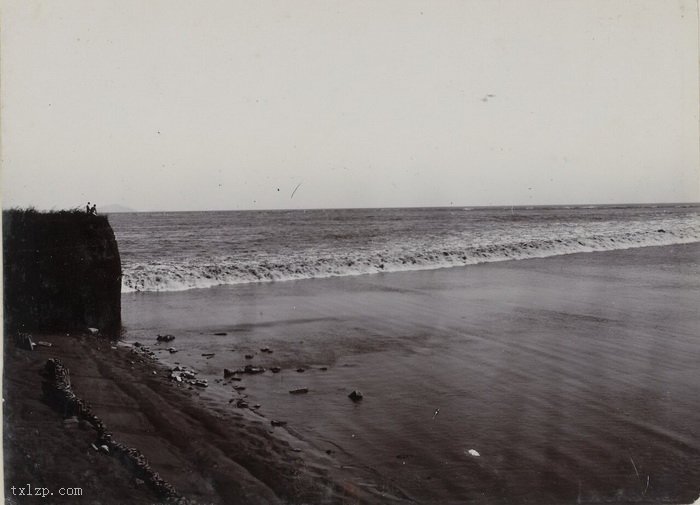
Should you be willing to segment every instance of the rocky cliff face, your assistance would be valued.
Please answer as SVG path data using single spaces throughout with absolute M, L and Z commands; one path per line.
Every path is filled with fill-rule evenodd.
M 30 210 L 3 211 L 4 318 L 6 331 L 45 331 L 84 330 L 89 327 L 98 328 L 102 334 L 117 336 L 121 327 L 121 263 L 115 236 L 106 216 L 95 216 L 82 212 L 72 211 L 41 213 Z

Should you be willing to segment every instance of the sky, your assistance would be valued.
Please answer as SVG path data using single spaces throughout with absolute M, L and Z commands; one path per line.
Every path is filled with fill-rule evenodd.
M 117 204 L 140 210 L 214 210 L 237 209 L 700 202 L 700 133 L 698 127 L 698 4 L 691 0 L 471 0 L 280 1 L 86 0 L 4 0 L 2 5 L 1 102 L 2 207 L 31 205 L 41 209 Z

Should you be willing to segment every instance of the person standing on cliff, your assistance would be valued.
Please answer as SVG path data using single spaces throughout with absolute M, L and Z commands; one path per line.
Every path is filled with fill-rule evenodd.
M 96 208 L 96 204 L 93 204 L 93 205 L 90 212 L 91 214 L 96 216 L 97 214 Z
M 90 202 L 88 202 L 86 206 L 86 212 L 87 214 L 91 214 L 91 209 Z

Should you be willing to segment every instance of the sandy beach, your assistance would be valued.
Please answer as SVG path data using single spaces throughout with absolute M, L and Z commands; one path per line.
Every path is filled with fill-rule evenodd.
M 82 487 L 82 496 L 69 498 L 56 496 L 30 498 L 45 503 L 148 503 L 161 502 L 153 492 L 115 459 L 95 451 L 90 445 L 96 440 L 92 429 L 68 421 L 41 400 L 41 370 L 47 359 L 58 357 L 70 370 L 73 389 L 105 423 L 117 441 L 139 449 L 157 472 L 191 503 L 365 503 L 375 501 L 351 482 L 335 479 L 332 467 L 322 454 L 308 444 L 283 433 L 274 433 L 271 424 L 246 417 L 244 412 L 219 409 L 202 403 L 192 392 L 174 387 L 168 379 L 170 372 L 151 360 L 97 337 L 53 335 L 42 335 L 37 338 L 54 344 L 49 348 L 39 346 L 31 353 L 7 345 L 5 365 L 5 492 L 9 503 L 27 503 L 28 497 L 13 496 L 10 486 L 50 489 L 57 495 L 60 487 Z
M 49 357 L 60 357 L 70 369 L 75 393 L 89 401 L 117 439 L 142 450 L 154 468 L 186 498 L 200 503 L 461 503 L 472 501 L 483 503 L 691 503 L 700 493 L 700 461 L 697 364 L 700 356 L 697 328 L 700 246 L 695 244 L 582 254 L 430 271 L 247 285 L 173 293 L 135 293 L 122 296 L 126 341 L 147 344 L 161 358 L 164 368 L 96 337 L 40 336 L 55 345 L 29 353 L 7 346 L 5 359 L 6 435 L 6 487 L 16 482 L 48 486 L 84 486 L 83 503 L 151 503 L 155 498 L 113 459 L 93 451 L 87 432 L 65 426 L 61 416 L 42 403 L 39 369 Z M 208 388 L 188 389 L 168 380 L 169 370 L 176 362 L 193 368 L 210 383 Z M 223 369 L 247 365 L 282 368 L 281 372 L 247 376 L 238 381 L 223 380 Z M 173 333 L 178 353 L 171 354 L 154 340 L 157 333 Z M 260 410 L 238 409 L 230 401 L 244 396 Z M 365 393 L 362 402 L 352 403 L 346 395 L 355 388 Z M 289 395 L 290 389 L 308 387 L 308 395 Z M 287 421 L 285 427 L 271 427 L 271 419 Z

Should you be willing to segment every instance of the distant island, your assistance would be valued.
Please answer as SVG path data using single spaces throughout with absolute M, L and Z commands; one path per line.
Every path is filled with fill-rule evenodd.
M 106 205 L 98 209 L 99 212 L 106 213 L 122 213 L 137 212 L 137 210 L 122 205 L 116 204 L 112 204 Z

